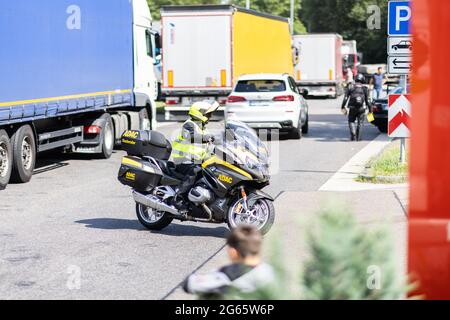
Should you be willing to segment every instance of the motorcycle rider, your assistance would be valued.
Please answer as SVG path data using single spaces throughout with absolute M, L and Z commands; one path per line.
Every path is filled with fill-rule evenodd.
M 342 104 L 341 109 L 346 113 L 346 108 L 347 102 L 349 108 L 348 119 L 351 137 L 351 141 L 360 141 L 361 126 L 364 120 L 366 110 L 365 105 L 368 108 L 370 113 L 372 112 L 372 107 L 369 101 L 369 93 L 367 87 L 363 85 L 365 82 L 365 78 L 362 74 L 358 74 L 355 79 L 355 82 L 347 88 L 347 91 L 344 100 Z
M 188 192 L 196 181 L 196 177 L 201 168 L 199 167 L 208 155 L 207 146 L 207 142 L 214 142 L 214 137 L 206 130 L 206 126 L 214 112 L 221 106 L 216 101 L 212 104 L 206 101 L 193 103 L 189 111 L 189 118 L 183 125 L 180 134 L 172 144 L 173 149 L 172 151 L 171 160 L 175 163 L 177 172 L 183 174 L 185 178 L 176 193 L 181 196 Z

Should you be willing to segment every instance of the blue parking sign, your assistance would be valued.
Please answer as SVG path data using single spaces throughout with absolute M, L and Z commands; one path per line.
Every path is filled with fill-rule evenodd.
M 411 11 L 410 1 L 389 1 L 388 28 L 388 35 L 393 36 L 406 36 L 410 35 L 410 31 Z

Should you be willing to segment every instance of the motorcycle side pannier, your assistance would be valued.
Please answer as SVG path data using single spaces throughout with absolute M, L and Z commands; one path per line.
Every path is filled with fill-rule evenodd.
M 147 161 L 136 157 L 127 156 L 122 159 L 122 163 L 119 171 L 118 178 L 121 183 L 125 185 L 129 186 L 138 191 L 145 192 L 152 190 L 154 187 L 158 186 L 163 176 L 163 174 L 158 167 Z
M 127 130 L 122 136 L 121 142 L 123 150 L 127 152 L 131 156 L 142 157 L 146 157 L 146 156 L 155 158 L 159 160 L 169 160 L 172 150 L 170 142 L 166 139 L 164 135 L 156 131 L 148 130 Z

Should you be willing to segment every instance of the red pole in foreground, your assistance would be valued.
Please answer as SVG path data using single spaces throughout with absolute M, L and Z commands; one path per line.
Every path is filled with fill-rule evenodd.
M 450 80 L 450 0 L 414 0 L 413 5 L 413 61 L 412 90 L 413 100 L 412 104 L 410 180 L 409 245 L 408 269 L 413 281 L 418 281 L 419 287 L 412 295 L 422 295 L 427 299 L 450 299 Z

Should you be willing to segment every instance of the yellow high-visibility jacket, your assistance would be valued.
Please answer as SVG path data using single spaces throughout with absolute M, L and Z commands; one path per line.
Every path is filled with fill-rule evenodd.
M 180 135 L 177 138 L 172 144 L 172 149 L 171 159 L 175 164 L 188 163 L 196 163 L 201 164 L 208 155 L 207 148 L 207 144 L 211 136 L 209 135 L 207 131 L 201 123 L 189 119 L 183 124 Z

